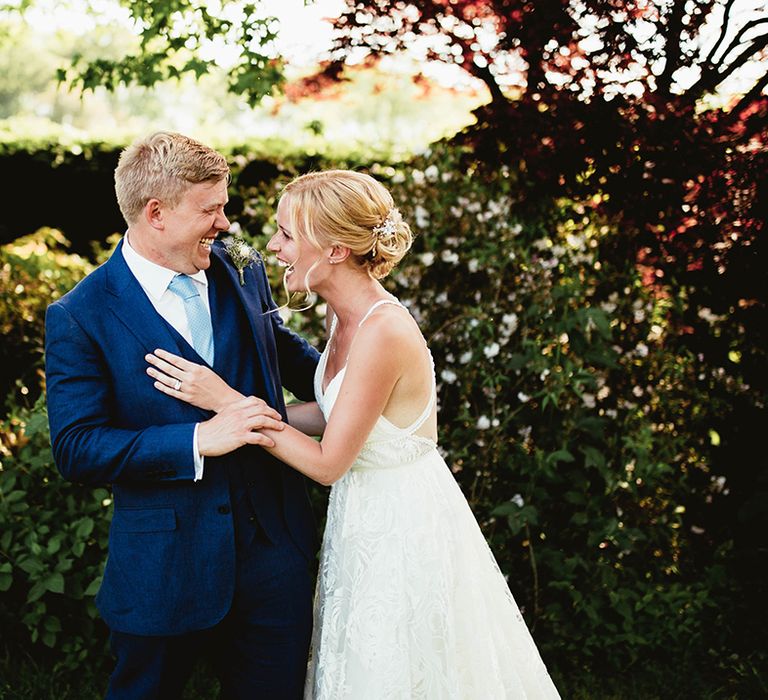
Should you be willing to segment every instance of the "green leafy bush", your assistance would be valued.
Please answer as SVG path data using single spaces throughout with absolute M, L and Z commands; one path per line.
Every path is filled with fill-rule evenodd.
M 103 647 L 107 629 L 98 619 L 94 603 L 107 548 L 111 498 L 107 489 L 87 489 L 65 482 L 56 471 L 51 452 L 46 411 L 42 397 L 33 409 L 16 411 L 0 425 L 0 593 L 0 624 L 3 630 L 3 643 L 21 649 L 36 649 L 35 656 L 52 659 L 51 666 L 75 671 L 91 653 L 95 666 L 106 660 Z
M 677 340 L 682 317 L 690 313 L 686 295 L 669 283 L 650 285 L 634 254 L 616 255 L 623 243 L 621 227 L 595 213 L 595 200 L 527 201 L 520 175 L 504 167 L 490 174 L 473 167 L 460 151 L 441 146 L 406 165 L 372 164 L 368 169 L 391 187 L 396 201 L 417 234 L 414 249 L 386 284 L 409 308 L 430 342 L 437 369 L 441 450 L 471 504 L 546 659 L 564 691 L 590 672 L 610 679 L 629 672 L 674 694 L 703 693 L 708 686 L 753 693 L 765 688 L 759 632 L 750 626 L 751 637 L 736 648 L 739 630 L 750 619 L 750 593 L 730 577 L 734 552 L 728 530 L 714 531 L 710 525 L 730 518 L 727 484 L 714 469 L 715 422 L 728 414 L 730 400 L 754 405 L 766 398 L 739 380 L 708 366 Z M 54 647 L 58 663 L 74 670 L 88 649 L 105 658 L 91 600 L 106 546 L 109 493 L 65 484 L 52 467 L 42 404 L 32 409 L 13 409 L 3 428 L 4 453 L 0 473 L 0 586 L 0 625 L 28 649 Z M 274 209 L 281 186 L 309 164 L 287 160 L 277 165 L 236 155 L 231 217 L 262 251 L 274 228 Z M 91 264 L 61 254 L 59 239 L 43 249 L 19 247 L 9 269 L 27 269 L 27 284 L 45 289 L 49 299 L 82 276 Z M 39 367 L 45 298 L 30 302 L 25 315 L 9 297 L 14 282 L 5 280 L 0 300 L 17 345 L 29 366 Z M 307 312 L 286 314 L 289 324 L 322 346 L 325 309 L 321 303 Z M 279 267 L 267 265 L 277 300 L 284 300 Z M 52 269 L 61 269 L 60 286 L 51 286 Z M 314 168 L 348 164 L 317 161 Z M 320 507 L 324 491 L 313 492 Z
M 45 311 L 48 305 L 68 291 L 93 268 L 93 264 L 80 256 L 66 253 L 68 242 L 61 232 L 54 229 L 45 228 L 0 247 L 0 332 L 4 340 L 0 352 L 0 397 L 4 397 L 15 387 L 14 401 L 29 406 L 33 404 L 42 385 Z
M 634 255 L 617 256 L 623 231 L 594 212 L 593 201 L 528 202 L 518 174 L 504 168 L 490 175 L 470 166 L 455 149 L 438 147 L 404 167 L 374 164 L 369 170 L 392 188 L 397 203 L 418 234 L 414 248 L 387 285 L 410 309 L 430 343 L 438 371 L 441 449 L 468 498 L 550 665 L 567 676 L 599 665 L 609 674 L 645 669 L 650 658 L 662 679 L 671 668 L 706 668 L 712 655 L 721 656 L 732 640 L 723 635 L 720 601 L 711 593 L 720 587 L 728 544 L 701 558 L 713 537 L 701 525 L 726 514 L 722 481 L 710 470 L 712 443 L 706 429 L 714 416 L 727 413 L 727 403 L 703 390 L 698 381 L 700 360 L 674 340 L 686 304 L 674 288 L 649 285 Z M 245 206 L 238 222 L 262 249 L 275 226 L 271 218 L 280 184 L 295 173 L 285 172 L 273 183 L 241 192 Z M 317 343 L 323 344 L 323 306 L 291 317 L 289 321 Z M 728 395 L 746 394 L 739 382 L 729 384 Z M 280 296 L 279 269 L 273 269 L 274 288 Z

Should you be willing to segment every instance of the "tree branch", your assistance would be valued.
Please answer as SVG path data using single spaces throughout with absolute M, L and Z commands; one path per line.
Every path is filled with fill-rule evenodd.
M 759 51 L 768 46 L 768 33 L 754 39 L 752 45 L 748 46 L 737 58 L 722 71 L 717 73 L 717 82 L 712 86 L 714 87 L 719 84 L 740 67 L 752 56 Z
M 722 66 L 723 59 L 737 46 L 732 42 L 728 49 L 716 64 L 702 65 L 702 74 L 696 83 L 690 87 L 686 94 L 688 103 L 693 103 L 707 92 L 712 91 L 730 75 L 745 63 L 756 53 L 768 45 L 768 34 L 764 34 L 751 40 L 751 42 L 747 47 L 733 62 L 718 72 L 717 67 Z M 750 22 L 738 33 L 739 37 L 748 29 L 768 21 L 767 18 Z
M 658 92 L 666 96 L 670 94 L 673 73 L 679 68 L 681 52 L 680 40 L 680 36 L 683 26 L 682 21 L 685 10 L 685 3 L 681 2 L 673 2 L 672 9 L 664 34 L 665 42 L 666 63 L 664 69 L 657 82 Z
M 461 37 L 450 31 L 446 31 L 446 34 L 462 48 L 462 66 L 466 71 L 484 82 L 490 91 L 493 103 L 505 102 L 508 101 L 488 66 L 484 67 L 479 66 L 472 60 L 468 57 L 481 53 L 471 48 L 471 44 Z
M 739 118 L 740 113 L 750 105 L 753 101 L 758 99 L 761 95 L 763 90 L 768 86 L 768 71 L 767 71 L 744 96 L 739 101 L 729 112 L 729 119 L 732 114 L 735 120 Z
M 725 7 L 724 19 L 720 35 L 716 42 L 703 62 L 704 64 L 711 65 L 713 57 L 726 37 L 728 31 L 730 18 L 730 12 L 735 0 L 727 0 Z
M 730 43 L 728 47 L 721 57 L 719 61 L 712 66 L 715 68 L 720 68 L 724 63 L 726 58 L 733 50 L 739 46 L 740 40 L 745 33 L 758 25 L 768 23 L 768 18 L 763 18 L 761 19 L 753 20 L 747 23 L 738 33 Z

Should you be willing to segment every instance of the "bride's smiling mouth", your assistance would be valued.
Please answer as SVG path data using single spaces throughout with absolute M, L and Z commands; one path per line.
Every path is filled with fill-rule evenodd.
M 276 257 L 277 262 L 280 267 L 285 268 L 285 273 L 284 273 L 286 277 L 290 275 L 294 272 L 295 268 L 295 262 L 290 263 L 278 257 Z

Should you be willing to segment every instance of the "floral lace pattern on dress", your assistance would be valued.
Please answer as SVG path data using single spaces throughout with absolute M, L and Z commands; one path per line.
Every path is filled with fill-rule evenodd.
M 462 700 L 559 697 L 504 578 L 455 479 L 431 439 L 413 434 L 428 417 L 435 399 L 433 390 L 428 408 L 416 423 L 402 430 L 381 416 L 351 469 L 331 487 L 315 603 L 315 623 L 305 698 L 320 700 Z M 328 420 L 343 381 L 344 369 L 331 380 L 324 394 L 321 383 L 327 360 L 324 352 L 314 380 L 318 404 Z

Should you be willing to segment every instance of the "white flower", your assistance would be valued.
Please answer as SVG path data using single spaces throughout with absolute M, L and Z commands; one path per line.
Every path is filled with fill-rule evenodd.
M 582 393 L 582 400 L 585 406 L 589 408 L 594 408 L 596 404 L 594 395 L 587 393 Z
M 450 264 L 454 264 L 458 263 L 459 259 L 458 255 L 454 250 L 447 249 L 441 252 L 441 259 L 445 262 Z
M 492 425 L 490 420 L 487 416 L 483 415 L 477 419 L 476 427 L 481 430 L 487 430 Z
M 231 233 L 237 235 L 241 234 L 242 230 L 241 226 L 239 222 L 235 221 L 236 222 L 232 222 L 229 229 L 229 233 Z
M 414 182 L 418 185 L 423 184 L 425 180 L 424 173 L 417 169 L 412 171 L 411 176 Z
M 483 348 L 483 351 L 486 357 L 490 359 L 494 357 L 499 354 L 500 349 L 500 345 L 495 342 Z
M 643 389 L 639 386 L 634 386 L 632 390 L 632 394 L 637 397 L 641 397 L 643 394 Z
M 649 350 L 647 345 L 641 342 L 635 348 L 636 353 L 641 357 L 647 357 Z
M 510 232 L 514 235 L 516 235 L 520 233 L 523 229 L 522 224 L 518 223 L 516 223 L 510 227 Z
M 473 356 L 473 355 L 472 351 L 465 351 L 459 358 L 459 363 L 462 364 L 466 364 L 470 362 Z
M 402 172 L 398 170 L 394 174 L 391 179 L 392 183 L 398 184 L 404 182 L 405 180 L 405 176 Z
M 437 180 L 439 173 L 438 167 L 433 164 L 425 168 L 424 175 L 428 181 L 433 182 Z
M 432 265 L 435 259 L 435 254 L 431 252 L 427 252 L 420 255 L 420 259 L 423 265 L 428 267 Z
M 239 279 L 241 286 L 245 286 L 244 270 L 253 264 L 259 262 L 259 258 L 257 254 L 243 238 L 234 235 L 230 235 L 222 239 L 225 249 L 238 273 Z
M 470 273 L 474 273 L 478 271 L 479 267 L 479 262 L 476 258 L 472 258 L 468 263 L 467 267 Z
M 416 225 L 421 228 L 426 228 L 429 224 L 430 218 L 429 213 L 423 206 L 417 205 L 414 210 L 414 214 L 415 220 Z
M 518 392 L 517 396 L 518 400 L 522 403 L 526 403 L 529 401 L 531 397 L 527 395 L 523 392 Z
M 521 508 L 524 506 L 524 501 L 520 493 L 513 495 L 513 497 L 509 500 L 516 505 Z
M 450 384 L 454 383 L 457 378 L 457 374 L 449 369 L 444 369 L 441 373 L 441 379 Z
M 502 322 L 504 325 L 504 330 L 507 335 L 511 335 L 517 330 L 518 326 L 518 317 L 516 313 L 512 313 L 502 315 Z

